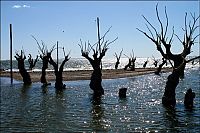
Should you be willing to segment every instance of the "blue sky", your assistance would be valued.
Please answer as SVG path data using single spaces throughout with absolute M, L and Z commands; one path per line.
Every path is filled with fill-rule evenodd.
M 166 5 L 169 19 L 169 37 L 171 34 L 171 29 L 174 25 L 176 34 L 183 38 L 183 32 L 181 29 L 184 25 L 184 20 L 185 12 L 199 14 L 199 1 L 169 1 L 165 2 L 163 1 L 157 2 L 153 1 L 125 1 L 127 2 L 119 1 L 112 1 L 108 2 L 104 1 L 97 2 L 85 1 L 82 2 L 78 1 L 74 2 L 70 1 L 38 1 L 1 1 L 1 59 L 9 59 L 9 24 L 13 24 L 13 53 L 17 50 L 24 49 L 27 55 L 30 53 L 35 57 L 38 53 L 38 48 L 36 42 L 30 35 L 34 35 L 39 41 L 43 40 L 46 45 L 50 48 L 58 41 L 60 46 L 64 46 L 67 52 L 71 50 L 71 57 L 81 58 L 80 50 L 78 44 L 80 40 L 85 41 L 89 40 L 92 44 L 97 42 L 97 33 L 96 18 L 100 17 L 100 28 L 101 34 L 107 31 L 110 26 L 112 26 L 111 31 L 107 34 L 107 39 L 111 40 L 117 37 L 119 38 L 115 43 L 111 44 L 105 58 L 114 58 L 114 53 L 119 52 L 123 48 L 125 54 L 131 54 L 132 48 L 137 57 L 152 57 L 153 54 L 156 57 L 162 57 L 156 49 L 155 45 L 135 28 L 139 28 L 148 32 L 148 31 L 145 25 L 145 21 L 142 17 L 143 14 L 155 27 L 160 27 L 156 17 L 155 7 L 158 2 L 159 6 L 158 7 L 161 18 L 165 23 L 165 19 L 161 17 L 164 15 L 164 8 Z M 177 40 L 175 36 L 172 46 L 172 50 L 175 54 L 182 50 L 182 45 Z M 193 53 L 190 55 L 199 55 L 199 44 L 196 44 L 193 48 Z M 59 57 L 64 57 L 61 49 L 60 51 Z

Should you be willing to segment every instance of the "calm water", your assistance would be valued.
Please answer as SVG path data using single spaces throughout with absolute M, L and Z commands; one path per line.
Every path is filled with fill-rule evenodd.
M 179 83 L 176 92 L 177 104 L 174 110 L 168 109 L 162 106 L 161 100 L 164 90 L 166 78 L 169 74 L 169 73 L 162 74 L 160 77 L 153 74 L 149 75 L 139 76 L 132 78 L 128 78 L 107 80 L 103 80 L 103 86 L 105 90 L 105 94 L 99 101 L 92 98 L 92 92 L 89 87 L 89 80 L 81 81 L 75 81 L 65 82 L 68 88 L 62 92 L 64 93 L 56 93 L 53 85 L 46 88 L 42 88 L 40 83 L 34 83 L 30 86 L 24 87 L 22 83 L 18 81 L 14 81 L 14 85 L 9 85 L 10 81 L 6 78 L 1 78 L 1 119 L 0 132 L 23 132 L 25 131 L 38 132 L 112 132 L 116 133 L 129 132 L 137 132 L 141 131 L 148 132 L 200 132 L 200 90 L 199 92 L 200 84 L 200 67 L 196 68 L 192 68 L 186 71 L 186 78 Z M 184 94 L 190 86 L 196 94 L 196 97 L 194 103 L 195 106 L 193 110 L 185 110 L 183 102 Z M 128 89 L 126 99 L 118 99 L 118 89 L 122 87 L 127 87 Z

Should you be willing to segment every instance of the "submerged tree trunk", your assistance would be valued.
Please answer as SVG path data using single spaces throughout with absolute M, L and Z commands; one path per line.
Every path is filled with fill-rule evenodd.
M 69 59 L 67 55 L 64 60 L 60 66 L 59 71 L 58 68 L 58 64 L 54 61 L 53 60 L 51 56 L 49 56 L 49 63 L 54 67 L 54 71 L 56 78 L 55 87 L 57 90 L 61 90 L 65 89 L 66 85 L 64 84 L 63 83 L 63 75 L 62 77 L 63 69 L 65 64 Z
M 100 69 L 94 69 L 92 74 L 90 84 L 90 88 L 94 91 L 94 95 L 97 96 L 105 95 L 104 94 L 104 90 L 101 84 L 102 80 L 102 74 Z
M 180 76 L 182 75 L 182 71 L 184 68 L 186 64 L 186 63 L 183 64 L 179 66 L 180 67 L 174 69 L 172 73 L 173 74 L 171 74 L 168 76 L 165 88 L 164 96 L 163 94 L 162 101 L 163 105 L 168 106 L 170 106 L 174 107 L 176 105 L 175 90 L 178 84 L 179 84 Z
M 25 68 L 24 63 L 25 58 L 26 60 L 25 54 L 23 57 L 23 53 L 21 50 L 21 55 L 16 54 L 16 56 L 15 57 L 18 62 L 18 68 L 21 75 L 23 79 L 24 85 L 30 85 L 32 82 L 29 74 Z
M 43 85 L 47 85 L 48 84 L 46 78 L 46 70 L 48 67 L 48 61 L 49 59 L 47 55 L 43 56 L 40 56 L 40 57 L 42 60 L 43 65 L 42 68 L 42 72 L 41 79 L 40 80 Z

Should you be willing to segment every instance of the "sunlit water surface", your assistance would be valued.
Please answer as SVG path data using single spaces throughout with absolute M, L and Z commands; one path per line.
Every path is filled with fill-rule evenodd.
M 46 88 L 42 88 L 40 83 L 34 83 L 30 86 L 24 87 L 20 81 L 14 81 L 14 85 L 11 86 L 8 78 L 1 78 L 1 120 L 0 131 L 3 132 L 50 132 L 107 132 L 154 132 L 200 132 L 200 95 L 199 91 L 200 85 L 200 73 L 199 68 L 195 68 L 186 71 L 185 79 L 180 81 L 179 85 L 176 90 L 177 103 L 174 110 L 163 107 L 161 100 L 164 90 L 166 79 L 169 73 L 163 73 L 160 77 L 153 74 L 129 78 L 105 80 L 104 79 L 102 84 L 106 94 L 99 100 L 94 100 L 92 97 L 92 92 L 89 87 L 89 80 L 81 81 L 73 81 L 65 82 L 68 88 L 62 92 L 64 93 L 57 93 L 54 87 L 54 83 Z M 193 110 L 186 110 L 183 103 L 184 95 L 186 91 L 190 86 L 196 94 Z M 119 99 L 118 94 L 118 89 L 122 87 L 127 87 L 128 89 L 126 99 Z

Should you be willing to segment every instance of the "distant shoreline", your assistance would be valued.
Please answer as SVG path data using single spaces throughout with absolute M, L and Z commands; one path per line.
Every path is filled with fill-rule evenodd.
M 123 78 L 137 76 L 141 75 L 150 74 L 155 72 L 157 68 L 144 68 L 146 69 L 140 68 L 136 68 L 136 70 L 134 71 L 120 69 L 116 70 L 112 69 L 108 69 L 102 70 L 102 79 L 110 79 Z M 77 70 L 75 71 L 64 71 L 63 74 L 63 81 L 68 81 L 85 80 L 90 80 L 91 75 L 93 70 Z M 29 73 L 31 77 L 32 82 L 40 82 L 41 72 L 29 72 Z M 55 81 L 55 76 L 53 71 L 47 71 L 46 77 L 47 79 L 47 81 Z M 13 72 L 13 78 L 17 80 L 21 80 L 22 82 L 22 78 L 19 72 Z M 0 73 L 0 77 L 10 77 L 10 72 L 5 71 L 1 71 Z M 173 70 L 170 68 L 163 68 L 161 72 L 169 72 Z

